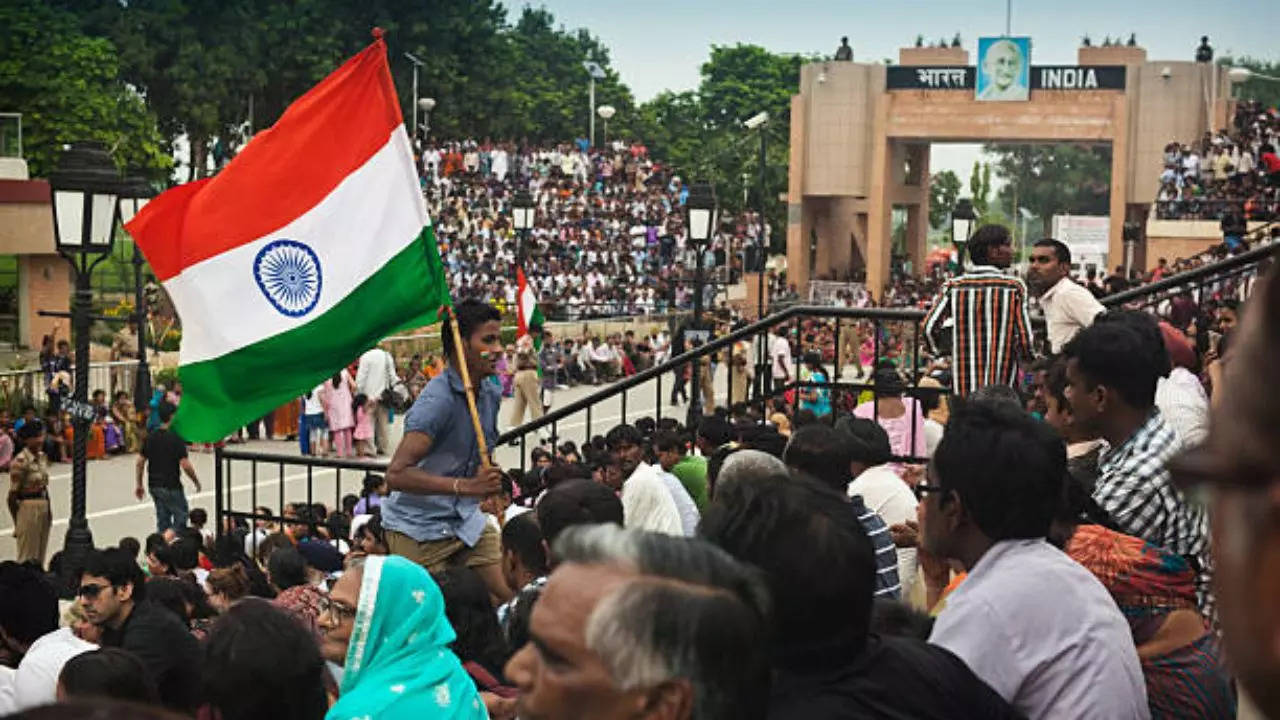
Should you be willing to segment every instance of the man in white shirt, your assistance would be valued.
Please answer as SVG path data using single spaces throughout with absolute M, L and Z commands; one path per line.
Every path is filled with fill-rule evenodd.
M 1128 624 L 1104 586 L 1091 573 L 1045 540 L 1063 491 L 1066 463 L 1064 443 L 1052 428 L 1016 408 L 977 401 L 953 413 L 928 472 L 927 482 L 916 487 L 923 496 L 919 512 L 921 548 L 941 558 L 960 562 L 969 576 L 947 597 L 929 639 L 959 656 L 975 674 L 1029 718 L 1079 717 L 1144 720 L 1150 717 L 1143 673 Z
M 876 513 L 890 527 L 916 520 L 918 500 L 889 461 L 893 452 L 887 432 L 873 420 L 849 417 L 840 420 L 835 428 L 847 435 L 850 460 L 850 475 L 853 479 L 846 488 L 849 496 L 859 495 L 868 509 Z M 902 597 L 910 596 L 917 574 L 917 553 L 915 547 L 901 547 L 896 550 Z
M 1044 312 L 1051 351 L 1056 355 L 1079 330 L 1091 325 L 1096 316 L 1106 310 L 1092 293 L 1071 279 L 1071 257 L 1069 248 L 1063 243 L 1054 239 L 1043 239 L 1035 243 L 1031 251 L 1027 273 L 1027 284 L 1031 292 L 1037 296 Z
M 786 326 L 782 326 L 770 332 L 769 349 L 775 391 L 781 391 L 786 384 L 795 378 L 795 371 L 790 344 L 785 337 Z
M 624 527 L 681 536 L 685 535 L 681 514 L 671 489 L 663 478 L 664 473 L 659 465 L 649 465 L 643 462 L 644 444 L 642 436 L 634 426 L 624 424 L 614 427 L 606 436 L 606 442 L 609 450 L 618 461 L 624 478 L 621 496 L 624 515 Z
M 377 455 L 387 455 L 389 427 L 389 418 L 388 409 L 382 401 L 383 393 L 393 387 L 397 380 L 393 358 L 387 351 L 379 347 L 374 347 L 361 355 L 358 365 L 356 384 L 358 393 L 365 395 L 373 408 L 370 413 L 374 426 L 374 440 Z

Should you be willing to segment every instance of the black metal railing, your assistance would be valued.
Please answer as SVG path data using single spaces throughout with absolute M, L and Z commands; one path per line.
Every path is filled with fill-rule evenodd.
M 361 495 L 366 474 L 385 472 L 387 463 L 382 461 L 342 460 L 265 453 L 218 447 L 215 451 L 215 512 L 218 535 L 228 533 L 234 525 L 244 524 L 251 533 L 258 523 L 291 524 L 307 524 L 313 535 L 318 528 L 325 528 L 335 540 L 342 525 L 308 515 L 301 518 L 284 516 L 285 510 L 292 504 L 305 502 L 307 506 L 322 502 L 335 512 L 342 508 L 342 498 L 348 494 Z M 269 512 L 259 512 L 258 508 L 267 508 Z
M 1280 243 L 1259 245 L 1245 252 L 1170 276 L 1158 281 L 1107 296 L 1100 301 L 1107 307 L 1157 308 L 1162 304 L 1180 295 L 1190 294 L 1198 306 L 1203 306 L 1216 295 L 1221 296 L 1243 292 L 1246 296 L 1252 280 L 1269 267 L 1272 259 L 1280 249 Z M 1243 300 L 1245 295 L 1236 294 L 1237 298 Z
M 686 371 L 694 362 L 703 362 L 743 342 L 751 343 L 747 358 L 757 358 L 757 343 L 766 342 L 773 330 L 786 325 L 782 332 L 793 334 L 793 347 L 805 347 L 801 335 L 806 319 L 830 323 L 832 358 L 822 358 L 821 366 L 827 380 L 816 382 L 792 377 L 783 387 L 769 387 L 735 398 L 732 359 L 723 379 L 723 393 L 716 390 L 713 376 L 712 395 L 726 401 L 715 404 L 728 409 L 741 402 L 761 407 L 780 397 L 789 397 L 794 410 L 801 406 L 801 392 L 814 389 L 828 393 L 833 408 L 850 409 L 850 397 L 875 388 L 868 377 L 851 381 L 842 380 L 847 366 L 856 363 L 857 344 L 847 350 L 841 340 L 859 324 L 869 324 L 873 341 L 872 363 L 881 356 L 881 340 L 886 323 L 910 323 L 911 342 L 904 345 L 911 362 L 903 395 L 917 399 L 934 396 L 946 390 L 917 387 L 922 374 L 921 351 L 921 323 L 925 314 L 923 310 L 903 308 L 841 308 L 824 306 L 794 305 L 671 359 L 660 365 L 637 373 L 595 393 L 550 412 L 540 418 L 502 433 L 498 445 L 514 445 L 520 448 L 519 468 L 524 471 L 529 453 L 529 436 L 535 434 L 555 447 L 568 438 L 585 444 L 601 430 L 645 416 L 660 422 L 664 414 L 664 382 L 683 384 Z M 632 391 L 652 391 L 655 402 L 651 409 L 628 412 Z M 772 382 L 772 365 L 748 362 L 755 365 L 756 382 Z M 601 419 L 597 409 L 602 403 L 617 398 L 617 413 Z M 565 433 L 567 421 L 580 415 L 584 420 L 571 426 L 581 431 Z M 922 461 L 924 456 L 902 455 L 901 460 Z M 915 446 L 915 428 L 913 424 L 911 446 Z M 700 392 L 702 388 L 690 387 L 688 393 Z M 833 423 L 837 414 L 831 412 L 830 419 Z

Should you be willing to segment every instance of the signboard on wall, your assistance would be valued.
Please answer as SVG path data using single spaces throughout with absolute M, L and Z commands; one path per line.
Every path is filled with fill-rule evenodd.
M 976 67 L 975 99 L 979 101 L 1024 101 L 1029 99 L 1031 70 L 1030 59 L 1030 37 L 985 37 L 978 40 L 978 63 Z
M 1090 265 L 1105 271 L 1109 248 L 1110 218 L 1105 216 L 1054 215 L 1052 221 L 1052 237 L 1066 244 L 1072 253 L 1072 265 L 1083 269 Z
M 1030 86 L 1032 90 L 1124 90 L 1126 85 L 1126 68 L 1122 66 L 1033 66 L 1030 72 Z M 923 89 L 955 89 L 974 90 L 977 82 L 977 69 L 971 66 L 888 66 L 886 77 L 886 87 L 890 90 Z

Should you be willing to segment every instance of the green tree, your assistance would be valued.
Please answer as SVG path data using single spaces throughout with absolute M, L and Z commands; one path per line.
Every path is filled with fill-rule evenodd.
M 948 224 L 951 212 L 961 192 L 961 181 L 954 171 L 944 170 L 933 175 L 930 182 L 930 194 L 929 217 L 930 226 L 935 229 L 942 228 Z
M 790 118 L 790 98 L 797 90 L 800 68 L 804 61 L 803 56 L 776 54 L 756 45 L 740 44 L 732 46 L 712 46 L 709 59 L 701 66 L 701 80 L 698 93 L 704 109 L 704 118 L 710 128 L 717 129 L 741 129 L 741 122 L 763 111 L 769 112 L 771 125 L 788 130 Z
M 985 163 L 975 160 L 969 179 L 970 196 L 976 213 L 981 217 L 987 214 L 989 207 L 991 184 L 991 168 L 989 163 Z
M 1017 217 L 1018 207 L 1024 207 L 1042 219 L 1044 235 L 1050 234 L 1053 215 L 1063 213 L 1102 215 L 1109 213 L 1110 147 L 1068 144 L 1012 145 L 987 145 L 984 150 L 994 158 L 995 171 L 1003 183 L 999 195 L 1000 203 L 1008 208 L 1010 217 Z
M 13 0 L 0 5 L 0 96 L 6 109 L 23 113 L 24 151 L 32 176 L 43 177 L 51 171 L 64 144 L 81 140 L 99 140 L 107 146 L 118 166 L 159 178 L 172 164 L 156 125 L 156 120 L 137 93 L 120 81 L 116 48 L 106 38 L 90 37 L 81 32 L 76 16 L 40 0 Z
M 1243 83 L 1236 85 L 1235 96 L 1242 99 L 1259 101 L 1264 107 L 1268 108 L 1280 106 L 1280 82 L 1258 77 L 1253 77 Z M 1247 57 L 1234 58 L 1225 56 L 1218 60 L 1220 65 L 1231 67 L 1244 67 L 1256 74 L 1268 76 L 1272 78 L 1280 77 L 1280 61 L 1271 61 Z

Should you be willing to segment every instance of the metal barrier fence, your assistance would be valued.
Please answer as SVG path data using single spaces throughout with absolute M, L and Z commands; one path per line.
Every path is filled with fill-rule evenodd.
M 218 520 L 216 531 L 220 536 L 242 522 L 251 529 L 261 523 L 303 523 L 315 528 L 326 527 L 332 536 L 341 531 L 341 525 L 308 517 L 285 517 L 286 510 L 291 504 L 304 503 L 308 506 L 322 502 L 335 511 L 342 508 L 342 498 L 347 495 L 361 495 L 364 479 L 368 473 L 385 473 L 386 462 L 329 459 L 261 453 L 220 447 L 215 450 L 215 516 Z
M 0 372 L 0 394 L 6 404 L 15 402 L 37 404 L 41 404 L 47 401 L 47 387 L 43 370 L 36 368 Z M 117 390 L 127 392 L 132 398 L 136 375 L 137 363 L 135 359 L 90 364 L 88 390 L 90 394 L 97 390 L 106 391 L 109 401 Z M 70 375 L 74 379 L 74 365 Z

